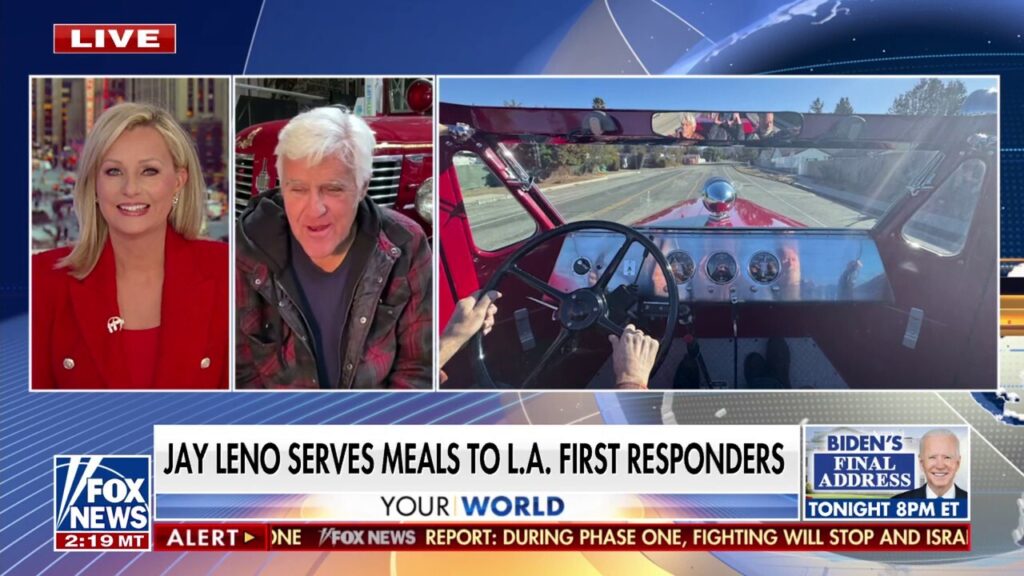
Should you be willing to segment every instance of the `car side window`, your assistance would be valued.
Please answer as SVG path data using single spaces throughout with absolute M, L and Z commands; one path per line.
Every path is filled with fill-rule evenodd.
M 495 251 L 530 237 L 536 232 L 537 226 L 535 221 L 515 199 L 501 180 L 477 154 L 467 151 L 460 151 L 455 154 L 453 161 L 462 193 L 462 197 L 474 241 L 477 247 L 486 251 Z
M 906 223 L 901 231 L 904 240 L 941 256 L 954 256 L 960 253 L 965 245 L 970 227 L 981 193 L 987 167 L 984 162 L 978 159 L 969 159 L 962 163 L 940 186 Z

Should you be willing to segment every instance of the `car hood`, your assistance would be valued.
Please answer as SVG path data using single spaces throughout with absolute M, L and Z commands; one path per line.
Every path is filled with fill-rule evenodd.
M 723 219 L 712 218 L 712 213 L 706 208 L 701 200 L 695 199 L 689 200 L 650 216 L 636 223 L 637 226 L 664 228 L 690 229 L 708 227 L 745 228 L 804 228 L 804 224 L 758 205 L 742 198 L 737 198 Z

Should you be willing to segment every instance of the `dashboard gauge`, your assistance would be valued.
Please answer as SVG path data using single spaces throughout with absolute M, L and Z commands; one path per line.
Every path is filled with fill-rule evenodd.
M 762 251 L 756 253 L 751 259 L 748 266 L 748 271 L 752 279 L 756 282 L 763 284 L 768 284 L 775 281 L 778 278 L 781 268 L 779 260 L 775 255 L 769 252 Z
M 675 251 L 668 254 L 667 259 L 676 283 L 683 284 L 687 282 L 693 277 L 695 270 L 695 264 L 693 259 L 688 253 L 681 251 Z
M 725 252 L 718 252 L 710 256 L 706 265 L 706 272 L 711 281 L 717 284 L 725 284 L 730 282 L 735 278 L 737 271 L 737 264 L 734 258 L 729 254 Z
M 592 264 L 589 260 L 583 257 L 579 257 L 573 264 L 573 271 L 578 275 L 583 276 L 589 273 L 592 268 Z

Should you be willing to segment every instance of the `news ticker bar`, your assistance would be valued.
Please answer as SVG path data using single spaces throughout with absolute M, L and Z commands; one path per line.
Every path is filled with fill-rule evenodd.
M 716 523 L 712 524 L 594 523 L 541 524 L 505 523 L 467 524 L 435 523 L 178 523 L 156 522 L 153 531 L 153 550 L 162 551 L 569 551 L 577 550 L 626 551 L 877 551 L 881 552 L 934 551 L 970 551 L 970 523 L 905 524 L 883 523 L 802 524 L 798 523 Z

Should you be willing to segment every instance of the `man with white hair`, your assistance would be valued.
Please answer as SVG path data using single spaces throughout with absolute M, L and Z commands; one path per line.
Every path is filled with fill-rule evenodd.
M 919 462 L 926 478 L 926 483 L 920 487 L 893 496 L 893 498 L 924 499 L 942 498 L 947 499 L 967 499 L 969 493 L 955 484 L 955 479 L 961 460 L 958 437 L 952 431 L 945 429 L 934 429 L 927 432 L 921 439 L 919 447 Z
M 236 380 L 237 388 L 268 388 L 375 389 L 384 388 L 429 389 L 432 381 L 431 308 L 431 254 L 425 234 L 415 222 L 387 208 L 377 207 L 368 196 L 375 137 L 363 119 L 334 107 L 322 107 L 297 115 L 280 132 L 275 152 L 280 186 L 253 199 L 237 224 L 236 293 L 237 297 Z

